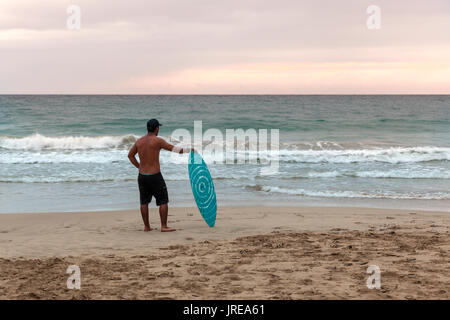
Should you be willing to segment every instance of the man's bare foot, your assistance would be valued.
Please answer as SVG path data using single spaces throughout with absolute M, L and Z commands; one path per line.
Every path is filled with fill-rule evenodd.
M 161 232 L 172 232 L 177 230 L 169 227 L 161 227 Z
M 148 231 L 154 230 L 150 227 L 145 227 L 144 232 L 150 232 Z

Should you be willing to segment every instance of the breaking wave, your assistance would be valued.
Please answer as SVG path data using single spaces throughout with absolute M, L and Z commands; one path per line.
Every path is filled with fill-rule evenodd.
M 284 143 L 279 146 L 279 151 L 250 151 L 245 149 L 245 145 L 237 147 L 234 157 L 237 161 L 242 160 L 247 161 L 251 157 L 257 158 L 259 163 L 264 163 L 277 159 L 281 162 L 288 163 L 349 163 L 380 162 L 396 164 L 401 163 L 415 163 L 437 161 L 450 161 L 450 147 L 418 146 L 404 147 L 380 145 L 375 144 L 320 142 L 312 143 L 296 143 L 288 144 Z M 122 154 L 118 157 L 111 156 L 106 152 L 117 151 L 125 152 L 139 137 L 132 134 L 123 135 L 89 136 L 72 136 L 50 137 L 37 133 L 30 136 L 22 137 L 0 137 L 0 149 L 12 154 L 5 158 L 6 163 L 48 163 L 53 161 L 58 162 L 108 162 L 122 159 Z M 219 162 L 226 162 L 225 143 L 216 146 L 214 158 L 208 155 L 205 148 L 205 158 L 207 162 L 214 159 Z M 16 154 L 18 160 L 13 162 Z M 2 157 L 0 163 L 4 163 Z
M 342 177 L 359 178 L 379 178 L 402 179 L 450 179 L 450 171 L 445 171 L 437 168 L 432 170 L 425 168 L 412 170 L 398 169 L 388 170 L 356 171 L 338 171 L 310 172 L 302 174 L 297 174 L 290 179 L 324 178 L 338 178 Z
M 360 198 L 383 199 L 410 199 L 433 200 L 446 200 L 450 199 L 450 193 L 441 192 L 429 193 L 421 193 L 415 192 L 401 193 L 390 191 L 386 191 L 382 190 L 370 192 L 358 191 L 320 191 L 301 189 L 291 189 L 274 186 L 258 185 L 248 185 L 244 188 L 259 192 L 275 193 L 311 197 L 336 198 Z
M 50 137 L 35 133 L 33 135 L 19 138 L 15 137 L 0 137 L 0 148 L 12 150 L 28 150 L 32 151 L 47 150 L 75 150 L 98 149 L 110 149 L 125 148 L 130 146 L 137 140 L 138 136 L 133 135 L 103 136 L 93 137 L 95 136 L 70 136 Z
M 371 162 L 381 162 L 397 164 L 398 163 L 414 163 L 436 161 L 450 161 L 450 148 L 429 146 L 421 146 L 419 147 L 394 147 L 371 149 L 356 149 L 334 150 L 280 150 L 279 155 L 280 162 L 303 163 L 348 163 Z

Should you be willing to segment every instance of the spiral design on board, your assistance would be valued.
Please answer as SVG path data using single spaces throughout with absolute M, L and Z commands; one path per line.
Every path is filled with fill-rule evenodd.
M 217 208 L 217 204 L 214 186 L 210 173 L 206 165 L 200 155 L 191 153 L 189 164 L 189 175 L 193 194 L 199 210 L 206 222 L 211 227 L 213 227 L 215 223 Z

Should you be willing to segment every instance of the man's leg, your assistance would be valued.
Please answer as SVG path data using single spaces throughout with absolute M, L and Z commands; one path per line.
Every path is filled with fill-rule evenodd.
M 171 228 L 170 229 L 167 225 L 168 213 L 168 204 L 166 203 L 167 204 L 160 205 L 159 209 L 161 221 L 161 232 L 168 232 L 175 231 L 175 229 Z
M 149 219 L 149 215 L 148 204 L 145 204 L 140 206 L 140 209 L 142 217 L 145 227 L 144 231 L 147 232 L 153 230 L 150 228 Z

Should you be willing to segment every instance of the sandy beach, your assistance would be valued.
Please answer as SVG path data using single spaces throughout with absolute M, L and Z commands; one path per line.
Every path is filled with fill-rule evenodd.
M 156 208 L 151 209 L 151 225 L 157 229 L 145 234 L 138 210 L 101 212 L 20 214 L 0 214 L 0 299 L 450 299 L 450 241 L 448 212 L 353 208 L 314 207 L 227 207 L 219 209 L 216 227 L 208 228 L 195 208 L 170 208 L 169 224 L 178 230 L 174 233 L 160 233 Z M 81 290 L 69 290 L 66 286 L 68 265 L 80 266 L 82 283 Z M 377 265 L 381 272 L 381 289 L 368 289 L 365 282 L 369 276 L 366 272 L 369 265 Z

